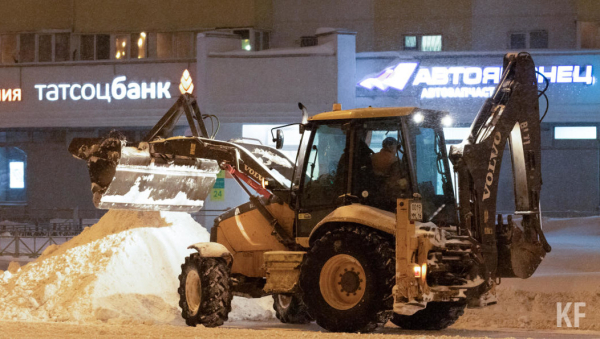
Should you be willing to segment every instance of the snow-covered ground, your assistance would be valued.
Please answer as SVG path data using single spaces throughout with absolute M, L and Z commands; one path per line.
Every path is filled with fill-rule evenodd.
M 184 326 L 178 310 L 177 279 L 183 258 L 191 253 L 186 247 L 191 243 L 209 240 L 208 232 L 185 213 L 110 211 L 96 224 L 62 246 L 53 246 L 46 250 L 41 258 L 20 268 L 14 263 L 9 272 L 0 273 L 0 320 L 19 321 L 75 321 L 89 324 L 108 323 L 119 324 L 135 322 Z M 585 318 L 581 318 L 579 331 L 600 331 L 600 217 L 570 219 L 546 219 L 544 225 L 548 240 L 553 248 L 532 278 L 526 280 L 516 279 L 503 279 L 498 289 L 499 304 L 482 309 L 469 309 L 449 331 L 498 330 L 508 328 L 531 330 L 556 331 L 556 302 L 586 302 Z M 246 325 L 248 320 L 266 321 L 263 326 L 273 326 L 272 298 L 255 300 L 235 298 L 228 326 Z
M 560 219 L 545 219 L 543 226 L 547 239 L 552 248 L 532 277 L 528 279 L 503 279 L 498 289 L 498 304 L 484 309 L 468 310 L 453 328 L 500 328 L 505 327 L 535 329 L 557 329 L 557 303 L 561 302 L 563 306 L 569 302 L 585 302 L 587 306 L 580 310 L 585 313 L 585 318 L 580 319 L 580 330 L 600 330 L 600 217 Z M 569 314 L 570 322 L 575 322 L 572 307 Z M 567 325 L 563 323 L 563 329 Z

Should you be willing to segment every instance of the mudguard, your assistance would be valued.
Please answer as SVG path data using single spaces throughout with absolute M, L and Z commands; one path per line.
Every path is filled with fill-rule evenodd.
M 352 205 L 342 206 L 336 209 L 324 218 L 314 227 L 309 236 L 309 243 L 312 243 L 314 236 L 323 225 L 330 223 L 354 223 L 364 225 L 390 234 L 395 235 L 396 215 L 393 213 L 370 206 L 359 204 L 350 204 Z
M 201 242 L 189 246 L 188 249 L 195 249 L 199 253 L 200 257 L 207 258 L 221 258 L 225 259 L 229 266 L 233 261 L 233 256 L 225 246 L 219 243 L 211 242 Z

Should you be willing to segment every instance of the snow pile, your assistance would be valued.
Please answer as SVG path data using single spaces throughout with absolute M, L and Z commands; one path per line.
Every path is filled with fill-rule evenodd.
M 111 210 L 95 225 L 86 229 L 78 236 L 63 245 L 49 247 L 39 259 L 20 268 L 13 264 L 8 271 L 0 274 L 0 320 L 63 321 L 108 321 L 112 322 L 139 321 L 162 323 L 183 324 L 178 305 L 179 297 L 177 290 L 181 262 L 193 251 L 186 249 L 190 244 L 209 240 L 209 233 L 186 213 L 160 212 L 140 212 Z M 269 300 L 234 300 L 231 320 L 260 320 L 273 317 L 272 312 L 265 307 Z

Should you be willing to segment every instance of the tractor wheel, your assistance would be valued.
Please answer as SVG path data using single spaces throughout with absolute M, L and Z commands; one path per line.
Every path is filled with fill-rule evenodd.
M 219 258 L 201 258 L 197 252 L 185 258 L 185 262 L 182 266 L 182 272 L 179 276 L 180 285 L 178 291 L 180 298 L 179 305 L 182 310 L 182 316 L 185 320 L 187 325 L 191 326 L 202 325 L 206 327 L 214 327 L 221 326 L 228 319 L 228 315 L 231 310 L 232 293 L 230 290 L 230 284 L 229 280 L 230 268 L 224 260 Z
M 391 238 L 386 238 L 376 231 L 365 227 L 348 225 L 328 231 L 320 238 L 316 240 L 306 256 L 306 260 L 301 269 L 300 286 L 303 293 L 303 299 L 311 315 L 322 328 L 334 332 L 371 332 L 381 323 L 385 323 L 389 318 L 393 304 L 392 290 L 394 283 L 395 265 L 394 246 Z
M 309 323 L 313 320 L 308 313 L 307 308 L 301 300 L 298 295 L 286 294 L 274 294 L 273 296 L 274 302 L 273 307 L 276 312 L 276 316 L 282 323 L 297 324 L 305 324 Z
M 429 302 L 425 309 L 421 310 L 410 316 L 394 314 L 391 319 L 392 323 L 404 329 L 415 330 L 442 330 L 453 324 L 464 312 L 466 305 L 465 303 L 449 302 Z

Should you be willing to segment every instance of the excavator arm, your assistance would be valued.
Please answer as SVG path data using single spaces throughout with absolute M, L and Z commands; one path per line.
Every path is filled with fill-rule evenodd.
M 539 105 L 536 72 L 533 60 L 528 53 L 511 53 L 504 56 L 504 70 L 500 82 L 492 96 L 485 102 L 471 126 L 470 135 L 459 145 L 451 146 L 450 157 L 458 176 L 460 231 L 471 236 L 480 243 L 481 253 L 485 260 L 485 276 L 493 278 L 502 277 L 514 277 L 527 278 L 533 274 L 543 258 L 551 249 L 543 234 L 540 204 L 540 194 L 542 182 Z M 499 176 L 504 150 L 508 142 L 511 157 L 516 210 L 514 214 L 522 217 L 521 226 L 517 226 L 509 215 L 507 225 L 500 215 L 496 224 L 496 210 Z
M 290 179 L 293 172 L 293 163 L 279 151 L 268 146 L 213 140 L 216 130 L 209 134 L 203 120 L 209 116 L 200 114 L 195 98 L 189 94 L 183 94 L 151 130 L 141 142 L 137 143 L 126 140 L 122 134 L 112 131 L 107 138 L 74 138 L 69 147 L 70 153 L 79 159 L 87 160 L 94 198 L 94 203 L 97 208 L 180 211 L 195 212 L 202 208 L 215 182 L 217 173 L 223 169 L 232 174 L 245 189 L 244 183 L 252 188 L 266 199 L 276 196 L 289 194 Z M 171 136 L 179 118 L 185 113 L 192 137 Z

